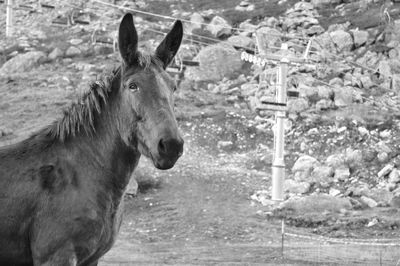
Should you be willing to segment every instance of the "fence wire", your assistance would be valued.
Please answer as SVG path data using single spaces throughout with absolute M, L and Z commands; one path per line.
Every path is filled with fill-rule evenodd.
M 301 261 L 309 263 L 313 265 L 369 265 L 373 266 L 378 265 L 400 265 L 400 239 L 350 239 L 332 238 L 315 235 L 308 235 L 297 233 L 283 232 L 282 239 L 282 258 L 291 261 Z

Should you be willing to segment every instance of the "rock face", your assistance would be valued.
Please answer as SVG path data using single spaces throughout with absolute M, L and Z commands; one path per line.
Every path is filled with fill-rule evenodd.
M 20 72 L 25 72 L 30 70 L 47 59 L 47 55 L 43 52 L 39 51 L 32 51 L 24 54 L 20 54 L 12 58 L 5 63 L 4 64 L 0 69 L 0 75 L 5 75 L 14 74 Z
M 200 51 L 198 55 L 194 59 L 195 61 L 199 61 L 199 67 L 194 68 L 190 68 L 186 71 L 185 76 L 187 78 L 194 81 L 221 81 L 224 77 L 229 78 L 234 78 L 238 76 L 242 71 L 245 63 L 241 60 L 240 56 L 240 52 L 236 51 L 230 44 L 224 43 L 220 44 L 212 45 L 205 48 Z

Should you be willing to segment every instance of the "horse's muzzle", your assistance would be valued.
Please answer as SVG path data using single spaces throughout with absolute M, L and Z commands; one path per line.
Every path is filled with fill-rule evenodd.
M 161 138 L 158 144 L 157 151 L 158 149 L 158 156 L 155 157 L 157 158 L 153 158 L 155 166 L 159 169 L 165 170 L 173 167 L 178 159 L 183 153 L 183 147 L 184 143 L 183 139 L 181 137 L 177 138 Z

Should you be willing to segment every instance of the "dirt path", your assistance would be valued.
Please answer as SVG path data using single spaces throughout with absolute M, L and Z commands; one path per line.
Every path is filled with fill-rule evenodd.
M 118 265 L 122 264 L 149 265 L 253 265 L 270 263 L 274 265 L 280 261 L 280 227 L 275 223 L 266 221 L 264 217 L 256 214 L 257 208 L 251 207 L 249 199 L 250 193 L 249 189 L 243 182 L 243 176 L 247 174 L 240 168 L 234 168 L 219 165 L 215 158 L 203 154 L 189 147 L 186 154 L 173 170 L 165 172 L 160 172 L 153 169 L 149 162 L 142 164 L 138 172 L 143 173 L 147 171 L 161 181 L 160 188 L 152 189 L 136 198 L 127 199 L 126 210 L 121 234 L 118 241 L 114 247 L 104 259 L 102 265 Z

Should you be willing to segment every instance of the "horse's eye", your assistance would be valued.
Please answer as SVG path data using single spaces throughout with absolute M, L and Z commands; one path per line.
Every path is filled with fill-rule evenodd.
M 173 92 L 177 91 L 177 86 L 174 86 L 173 88 Z
M 129 83 L 128 87 L 130 91 L 135 92 L 139 90 L 139 88 L 136 84 L 132 82 L 133 83 Z

